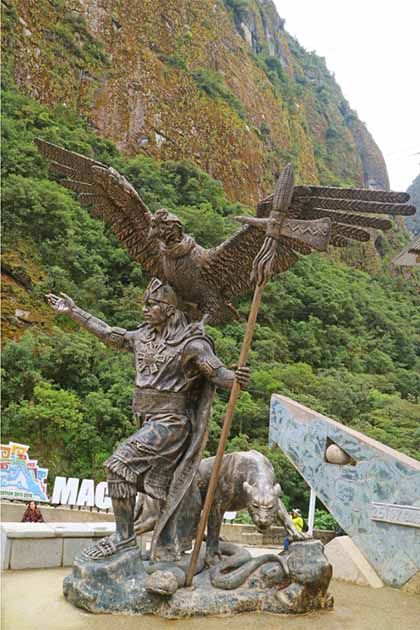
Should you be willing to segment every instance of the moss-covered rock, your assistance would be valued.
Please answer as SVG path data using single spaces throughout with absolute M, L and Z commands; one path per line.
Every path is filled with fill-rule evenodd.
M 379 150 L 364 126 L 351 109 L 322 59 L 304 50 L 284 29 L 284 24 L 271 1 L 253 0 L 246 2 L 204 0 L 194 3 L 184 0 L 157 1 L 105 0 L 37 1 L 7 0 L 5 4 L 5 44 L 16 80 L 23 90 L 50 107 L 60 103 L 84 116 L 99 134 L 114 141 L 120 150 L 129 155 L 141 153 L 165 160 L 190 159 L 222 183 L 229 198 L 247 203 L 257 201 L 272 185 L 274 177 L 286 162 L 293 162 L 299 180 L 310 183 L 349 184 L 389 186 L 385 165 Z

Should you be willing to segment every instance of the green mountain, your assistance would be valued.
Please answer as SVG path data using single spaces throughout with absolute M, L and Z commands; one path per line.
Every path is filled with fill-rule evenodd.
M 5 45 L 17 84 L 23 92 L 49 107 L 60 105 L 83 116 L 101 137 L 112 140 L 123 153 L 130 156 L 142 154 L 164 160 L 188 159 L 222 182 L 228 198 L 249 204 L 258 200 L 271 188 L 275 174 L 290 160 L 301 179 L 309 183 L 352 183 L 388 188 L 388 179 L 383 157 L 366 128 L 348 104 L 322 58 L 307 52 L 288 33 L 271 0 L 202 0 L 192 3 L 188 0 L 126 0 L 97 2 L 93 0 L 36 0 L 5 0 Z

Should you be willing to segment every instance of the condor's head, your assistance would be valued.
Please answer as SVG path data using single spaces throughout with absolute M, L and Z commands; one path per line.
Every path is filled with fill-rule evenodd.
M 165 208 L 161 208 L 155 212 L 151 220 L 151 223 L 149 235 L 152 238 L 156 238 L 167 248 L 171 248 L 177 245 L 183 241 L 185 234 L 183 225 L 179 218 L 175 214 L 171 213 Z

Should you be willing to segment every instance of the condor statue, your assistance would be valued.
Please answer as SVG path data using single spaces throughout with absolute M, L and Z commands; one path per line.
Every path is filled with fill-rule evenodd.
M 80 202 L 108 224 L 122 245 L 134 260 L 138 261 L 150 275 L 170 284 L 184 302 L 183 308 L 195 319 L 205 318 L 208 323 L 217 324 L 237 313 L 231 301 L 252 288 L 251 272 L 254 260 L 264 241 L 265 235 L 265 222 L 272 205 L 272 195 L 257 205 L 257 216 L 236 217 L 241 222 L 247 224 L 217 247 L 206 249 L 195 242 L 194 238 L 184 232 L 183 225 L 176 215 L 163 208 L 154 213 L 150 212 L 137 192 L 122 175 L 114 169 L 99 162 L 37 138 L 37 146 L 56 172 L 66 177 L 60 183 L 65 187 L 78 193 Z M 415 207 L 406 204 L 410 196 L 405 193 L 361 189 L 314 186 L 294 186 L 289 207 L 279 235 L 274 274 L 287 270 L 303 255 L 309 254 L 314 249 L 325 250 L 329 244 L 335 247 L 346 247 L 352 240 L 369 241 L 370 233 L 364 228 L 390 229 L 393 223 L 383 215 L 410 215 L 415 213 Z

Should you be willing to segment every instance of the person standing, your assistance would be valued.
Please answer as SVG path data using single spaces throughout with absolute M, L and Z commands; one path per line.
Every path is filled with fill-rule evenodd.
M 293 509 L 291 513 L 292 522 L 293 522 L 296 528 L 299 532 L 302 532 L 304 523 L 301 513 L 302 512 L 298 509 Z
M 298 532 L 300 533 L 304 530 L 303 529 L 304 522 L 302 517 L 301 512 L 299 509 L 295 508 L 296 509 L 293 509 L 290 515 L 293 523 Z M 283 547 L 285 551 L 288 549 L 289 545 L 289 539 L 287 535 L 284 540 Z

